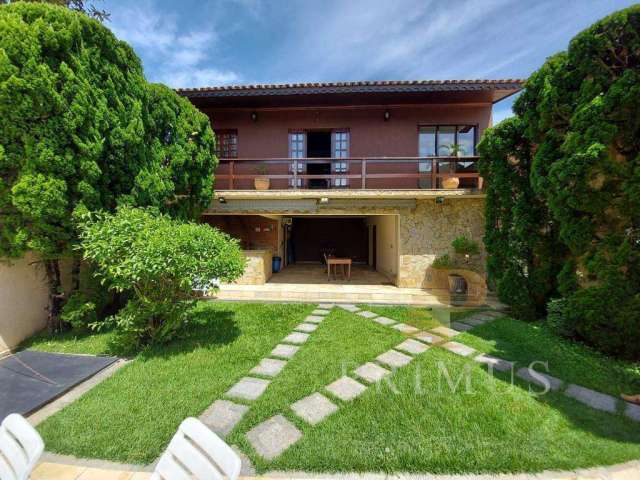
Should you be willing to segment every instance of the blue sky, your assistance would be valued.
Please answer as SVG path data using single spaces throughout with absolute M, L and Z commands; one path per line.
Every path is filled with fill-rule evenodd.
M 573 36 L 603 16 L 635 3 L 623 0 L 439 0 L 229 0 L 203 1 L 142 0 L 136 1 L 106 0 L 96 4 L 111 12 L 111 20 L 105 24 L 120 38 L 129 42 L 142 59 L 147 79 L 178 87 L 197 87 L 222 84 L 273 83 L 356 80 L 525 78 L 555 52 L 565 49 Z M 494 122 L 510 115 L 512 99 L 494 106 Z

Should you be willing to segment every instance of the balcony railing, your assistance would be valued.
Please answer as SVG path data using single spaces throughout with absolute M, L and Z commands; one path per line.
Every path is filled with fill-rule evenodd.
M 428 189 L 457 188 L 483 190 L 483 180 L 478 173 L 477 166 L 478 157 L 474 156 L 458 157 L 378 157 L 356 158 L 265 158 L 221 159 L 215 176 L 216 190 L 250 190 L 266 186 L 264 180 L 268 178 L 268 189 L 275 190 L 308 189 Z

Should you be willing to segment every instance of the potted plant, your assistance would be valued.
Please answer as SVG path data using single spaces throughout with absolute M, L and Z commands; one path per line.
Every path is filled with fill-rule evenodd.
M 263 164 L 256 167 L 255 172 L 258 176 L 254 178 L 254 188 L 257 190 L 269 190 L 270 186 L 270 178 L 266 177 L 267 171 L 267 166 Z
M 450 144 L 442 146 L 447 149 L 450 157 L 459 157 L 463 155 L 465 151 L 463 146 L 456 144 L 452 143 Z M 460 181 L 459 177 L 446 177 L 442 181 L 443 188 L 448 189 L 455 189 L 459 187 Z M 451 166 L 451 164 L 448 165 Z

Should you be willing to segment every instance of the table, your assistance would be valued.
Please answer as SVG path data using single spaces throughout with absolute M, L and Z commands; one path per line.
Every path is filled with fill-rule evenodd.
M 327 262 L 327 268 L 328 280 L 331 281 L 331 267 L 334 266 L 334 276 L 337 280 L 337 266 L 340 265 L 342 270 L 343 278 L 345 275 L 345 264 L 347 267 L 347 273 L 346 277 L 349 281 L 351 277 L 351 272 L 352 258 L 344 258 L 330 257 L 326 260 Z

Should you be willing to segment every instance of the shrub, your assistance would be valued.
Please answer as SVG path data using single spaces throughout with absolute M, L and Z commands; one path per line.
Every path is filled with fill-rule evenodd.
M 449 255 L 450 254 L 445 254 L 436 258 L 432 263 L 432 267 L 436 269 L 444 269 L 455 268 L 455 264 Z
M 109 321 L 123 334 L 123 340 L 130 344 L 140 345 L 156 342 L 165 342 L 175 337 L 189 322 L 188 311 L 195 301 L 194 288 L 214 278 L 220 281 L 232 281 L 243 273 L 245 261 L 237 242 L 225 234 L 207 225 L 182 222 L 170 218 L 152 209 L 141 209 L 122 207 L 115 214 L 103 213 L 85 221 L 81 228 L 81 246 L 86 260 L 90 260 L 96 267 L 96 274 L 107 287 L 117 292 L 132 291 L 132 297 L 124 308 Z
M 489 254 L 488 270 L 496 285 L 509 278 L 506 288 L 510 303 L 528 301 L 512 285 L 530 291 L 530 306 L 516 305 L 524 311 L 541 312 L 541 307 L 560 295 L 567 301 L 553 305 L 552 321 L 559 329 L 611 354 L 640 358 L 637 334 L 640 330 L 639 300 L 640 290 L 640 108 L 640 5 L 636 5 L 602 19 L 572 39 L 568 50 L 553 56 L 528 79 L 522 94 L 513 105 L 517 117 L 488 130 L 479 147 L 481 152 L 480 171 L 489 181 L 486 206 L 487 232 L 484 239 Z M 511 156 L 516 160 L 513 165 L 502 160 Z
M 98 319 L 96 309 L 96 304 L 91 300 L 87 294 L 76 290 L 70 297 L 62 309 L 61 315 L 61 319 L 65 322 L 69 324 L 75 329 L 84 329 L 96 323 Z
M 460 236 L 453 240 L 452 245 L 455 252 L 460 255 L 478 255 L 480 252 L 480 248 L 478 242 L 475 241 L 464 236 Z
M 44 263 L 49 283 L 49 326 L 53 331 L 59 327 L 57 317 L 65 297 L 60 279 L 59 259 L 73 253 L 78 240 L 73 218 L 85 211 L 112 210 L 120 204 L 152 206 L 176 216 L 193 219 L 210 202 L 216 161 L 213 151 L 214 139 L 208 118 L 187 101 L 166 87 L 150 85 L 145 81 L 140 60 L 126 43 L 119 40 L 103 25 L 85 15 L 60 6 L 26 2 L 14 2 L 8 5 L 0 5 L 0 120 L 0 257 L 19 257 L 29 250 L 36 252 Z M 71 289 L 77 289 L 79 282 L 75 278 Z M 76 257 L 74 274 L 80 270 Z

